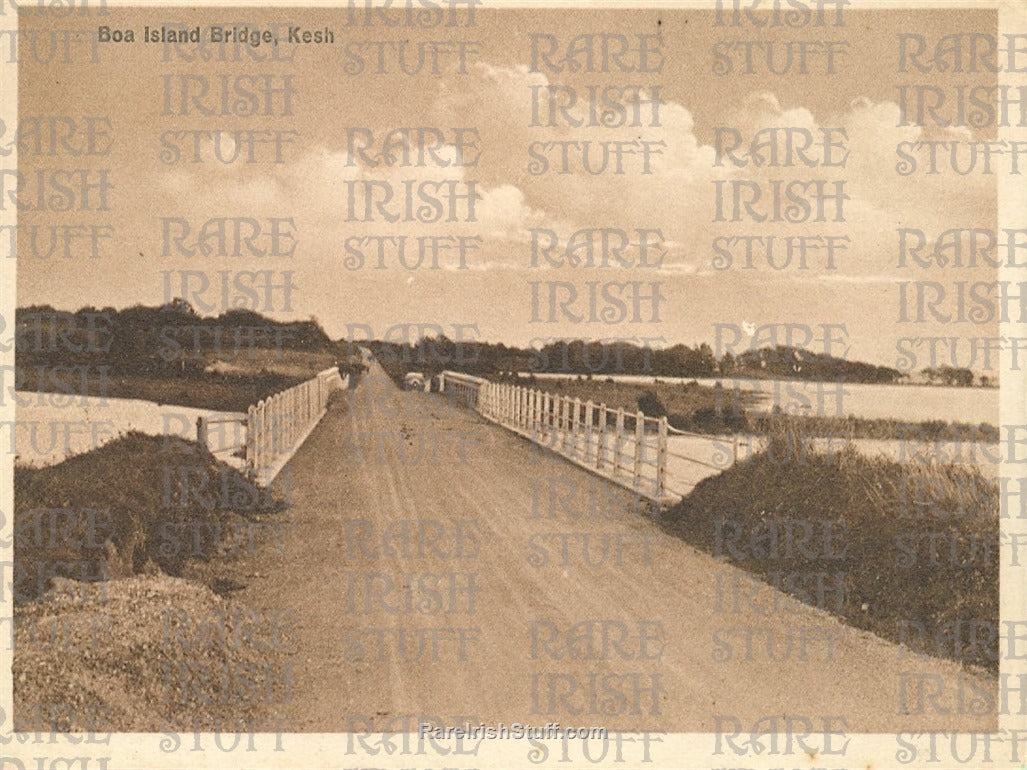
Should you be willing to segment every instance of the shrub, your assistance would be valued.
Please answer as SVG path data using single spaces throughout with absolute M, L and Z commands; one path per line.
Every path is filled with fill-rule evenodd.
M 667 410 L 657 393 L 651 390 L 647 390 L 637 399 L 638 409 L 648 416 L 660 418 L 667 415 Z

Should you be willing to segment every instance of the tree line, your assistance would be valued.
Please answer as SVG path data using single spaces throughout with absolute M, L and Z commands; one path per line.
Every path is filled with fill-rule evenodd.
M 480 341 L 453 341 L 444 335 L 403 342 L 375 340 L 364 342 L 332 341 L 315 317 L 305 321 L 276 321 L 249 309 L 230 309 L 216 316 L 202 316 L 184 299 L 157 306 L 135 305 L 124 309 L 84 307 L 76 311 L 59 311 L 48 305 L 35 305 L 16 309 L 14 335 L 18 365 L 106 365 L 111 372 L 146 374 L 199 374 L 218 357 L 227 360 L 252 350 L 334 351 L 343 357 L 360 346 L 368 346 L 390 374 L 400 379 L 411 370 L 432 376 L 446 369 L 494 378 L 518 372 L 553 373 L 588 376 L 630 375 L 685 378 L 724 377 L 842 381 L 856 383 L 896 383 L 907 376 L 894 368 L 843 359 L 789 346 L 780 346 L 717 356 L 708 343 L 691 346 L 680 344 L 658 349 L 628 341 L 557 340 L 534 349 Z M 923 370 L 922 375 L 930 383 L 963 386 L 975 384 L 972 370 L 942 366 Z
M 839 380 L 856 383 L 894 383 L 906 376 L 897 369 L 844 359 L 786 346 L 747 351 L 736 356 L 729 352 L 717 357 L 708 343 L 692 347 L 683 344 L 657 349 L 624 341 L 608 343 L 578 340 L 551 342 L 539 348 L 527 348 L 475 341 L 457 341 L 441 336 L 410 342 L 371 341 L 351 344 L 368 346 L 390 374 L 400 377 L 408 371 L 420 371 L 431 377 L 445 369 L 494 378 L 518 372 L 551 373 L 588 376 L 634 375 L 660 377 L 695 378 L 723 376 L 766 379 Z
M 187 301 L 178 299 L 160 306 L 135 305 L 124 309 L 85 307 L 73 312 L 57 310 L 49 305 L 35 305 L 16 309 L 14 337 L 17 366 L 107 366 L 111 373 L 140 374 L 198 374 L 217 358 L 229 359 L 255 349 L 318 351 L 334 349 L 334 344 L 316 320 L 279 322 L 247 309 L 230 309 L 217 316 L 201 317 Z

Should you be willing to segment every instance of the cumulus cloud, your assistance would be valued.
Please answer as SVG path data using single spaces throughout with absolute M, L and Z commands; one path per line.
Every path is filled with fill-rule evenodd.
M 954 173 L 902 176 L 896 172 L 898 144 L 932 139 L 918 126 L 903 125 L 897 104 L 857 98 L 845 112 L 819 120 L 804 106 L 783 106 L 774 92 L 756 91 L 727 112 L 723 122 L 738 132 L 742 140 L 736 154 L 742 156 L 757 133 L 769 129 L 793 129 L 791 136 L 780 130 L 772 141 L 783 160 L 789 142 L 798 148 L 805 139 L 793 130 L 808 132 L 814 142 L 806 154 L 815 160 L 821 157 L 822 129 L 836 129 L 832 140 L 845 146 L 831 151 L 836 159 L 847 152 L 844 166 L 834 167 L 751 163 L 740 168 L 729 162 L 717 162 L 715 148 L 699 141 L 692 114 L 686 105 L 667 100 L 659 107 L 659 125 L 609 127 L 588 125 L 588 112 L 580 102 L 564 109 L 566 98 L 559 103 L 567 116 L 555 125 L 532 125 L 532 115 L 546 116 L 546 110 L 533 110 L 533 94 L 543 93 L 552 85 L 546 76 L 522 66 L 500 67 L 480 61 L 460 84 L 441 82 L 434 117 L 441 125 L 479 125 L 484 146 L 490 148 L 489 172 L 497 180 L 515 180 L 531 209 L 578 226 L 620 227 L 661 226 L 668 241 L 668 262 L 680 265 L 699 265 L 698 272 L 710 271 L 713 238 L 746 235 L 781 238 L 799 235 L 844 235 L 850 238 L 848 250 L 840 255 L 835 270 L 856 275 L 882 275 L 895 267 L 895 229 L 912 223 L 933 230 L 962 221 L 984 227 L 993 219 L 994 195 L 988 179 L 956 179 Z M 755 222 L 743 215 L 742 220 L 717 222 L 715 181 L 725 182 L 722 215 L 729 218 L 733 180 L 748 180 L 760 184 L 765 198 L 757 209 L 769 214 L 770 182 L 795 179 L 845 183 L 844 222 Z M 652 174 L 589 174 L 578 164 L 573 173 L 529 174 L 533 143 L 625 141 L 635 140 L 666 142 L 662 154 L 653 160 Z
M 440 127 L 473 127 L 480 133 L 480 164 L 469 168 L 452 163 L 441 168 L 382 163 L 373 166 L 335 147 L 316 147 L 287 164 L 259 170 L 236 166 L 231 176 L 176 170 L 163 176 L 166 187 L 199 211 L 302 212 L 304 233 L 316 233 L 322 255 L 337 254 L 344 238 L 360 234 L 480 236 L 485 241 L 474 269 L 528 267 L 529 229 L 547 227 L 564 235 L 583 227 L 612 227 L 630 232 L 638 227 L 660 227 L 668 250 L 660 273 L 673 280 L 695 275 L 726 275 L 713 265 L 715 238 L 759 236 L 764 250 L 772 237 L 780 260 L 787 238 L 798 236 L 846 236 L 848 240 L 829 275 L 867 278 L 896 274 L 896 228 L 910 225 L 934 232 L 952 226 L 991 226 L 994 221 L 994 185 L 987 177 L 965 178 L 949 174 L 900 176 L 896 171 L 896 146 L 930 139 L 919 126 L 903 125 L 897 104 L 857 99 L 843 113 L 818 119 L 804 106 L 783 106 L 774 92 L 756 91 L 724 114 L 723 122 L 741 137 L 735 155 L 744 158 L 752 140 L 762 132 L 763 152 L 774 144 L 780 159 L 811 135 L 814 144 L 804 152 L 817 160 L 824 129 L 835 129 L 836 157 L 847 151 L 844 168 L 751 161 L 740 168 L 728 160 L 718 162 L 715 147 L 700 142 L 691 110 L 674 100 L 660 102 L 658 125 L 590 125 L 590 112 L 581 101 L 568 107 L 564 92 L 559 106 L 564 117 L 553 125 L 531 117 L 546 114 L 545 101 L 532 101 L 554 84 L 524 65 L 504 67 L 477 61 L 468 76 L 439 78 L 429 122 Z M 420 222 L 372 223 L 346 221 L 350 182 L 386 181 L 398 196 L 406 181 L 476 182 L 475 222 L 425 224 Z M 733 210 L 733 182 L 757 183 L 763 196 L 756 209 L 772 215 L 768 200 L 773 181 L 810 180 L 845 183 L 844 221 L 806 222 L 717 221 L 716 189 L 723 190 L 721 215 L 729 217 Z M 576 162 L 571 173 L 533 174 L 531 148 L 544 153 L 548 142 L 587 142 L 595 150 L 605 142 L 661 142 L 649 174 L 637 173 L 637 163 L 625 174 L 590 174 Z M 811 257 L 812 273 L 793 276 L 804 280 L 823 273 L 824 251 Z M 456 161 L 457 149 L 449 145 L 436 152 L 447 161 Z M 547 157 L 556 165 L 560 153 L 550 151 Z M 940 132 L 943 137 L 956 138 L 959 132 Z M 746 202 L 751 189 L 745 188 L 740 201 Z M 772 139 L 767 129 L 779 129 Z
M 372 166 L 351 160 L 346 152 L 320 147 L 309 150 L 293 162 L 255 170 L 240 168 L 233 177 L 178 169 L 166 173 L 160 178 L 165 189 L 179 199 L 183 208 L 212 215 L 244 212 L 249 216 L 273 216 L 284 210 L 298 213 L 325 243 L 337 242 L 346 236 L 360 233 L 399 236 L 437 235 L 474 236 L 498 240 L 527 241 L 529 228 L 549 221 L 544 213 L 527 205 L 524 194 L 517 186 L 507 183 L 489 187 L 474 178 L 474 169 L 456 165 L 440 168 L 392 163 Z M 443 198 L 447 188 L 436 190 L 435 183 L 455 183 L 458 195 L 468 195 L 473 187 L 477 197 L 473 204 L 474 218 L 468 222 L 471 205 L 462 198 L 455 207 L 460 221 L 424 223 L 417 212 L 424 203 L 417 192 L 420 183 L 428 183 L 425 194 Z M 373 221 L 364 222 L 366 183 L 386 183 L 392 197 L 381 184 L 373 191 Z M 406 205 L 406 184 L 413 183 L 415 192 L 412 207 Z M 438 151 L 442 157 L 456 158 L 456 149 L 449 145 Z M 351 213 L 350 190 L 356 191 Z M 399 220 L 385 222 L 385 213 Z

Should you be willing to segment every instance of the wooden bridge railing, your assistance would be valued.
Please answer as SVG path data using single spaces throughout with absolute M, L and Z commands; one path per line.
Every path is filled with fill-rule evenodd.
M 730 451 L 704 459 L 669 449 L 669 436 L 685 436 L 721 443 L 721 437 L 683 431 L 670 427 L 666 417 L 655 418 L 641 413 L 609 408 L 604 404 L 562 396 L 510 383 L 498 383 L 470 375 L 446 371 L 439 376 L 440 389 L 462 405 L 476 410 L 484 417 L 560 454 L 575 463 L 661 504 L 673 503 L 682 498 L 695 485 L 678 477 L 668 480 L 668 463 L 672 458 L 719 472 L 740 459 L 743 447 L 751 455 L 751 440 L 734 434 Z
M 681 497 L 667 487 L 668 429 L 667 419 L 650 417 L 639 411 L 633 413 L 611 409 L 602 404 L 557 395 L 508 383 L 499 383 L 448 371 L 441 376 L 442 392 L 455 393 L 459 400 L 485 417 L 565 457 L 573 462 L 634 491 L 641 496 L 663 503 L 672 502 Z
M 480 388 L 484 385 L 490 384 L 488 380 L 474 376 L 456 372 L 444 371 L 438 376 L 439 392 L 449 393 L 450 398 L 455 400 L 462 405 L 473 409 L 477 409 Z
M 210 425 L 235 421 L 245 427 L 245 438 L 238 444 L 226 449 L 245 449 L 245 471 L 259 484 L 265 485 L 271 482 L 305 440 L 325 413 L 329 395 L 335 390 L 347 387 L 348 377 L 341 377 L 336 367 L 321 372 L 312 379 L 280 392 L 249 407 L 246 415 L 200 417 L 197 422 L 197 441 L 207 447 Z

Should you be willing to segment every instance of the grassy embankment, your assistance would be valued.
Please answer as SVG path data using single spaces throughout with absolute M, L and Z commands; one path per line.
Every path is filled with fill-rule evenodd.
M 792 431 L 775 432 L 766 450 L 697 485 L 691 494 L 663 518 L 665 530 L 755 574 L 802 600 L 840 616 L 848 623 L 923 653 L 941 656 L 998 672 L 999 572 L 999 489 L 974 467 L 895 462 L 884 458 L 863 456 L 850 447 L 838 454 L 817 453 Z M 812 587 L 821 573 L 828 588 L 820 593 Z
M 675 428 L 705 433 L 736 430 L 769 435 L 767 449 L 696 486 L 692 493 L 663 517 L 664 529 L 694 545 L 734 563 L 801 600 L 831 612 L 848 623 L 923 653 L 944 657 L 997 672 L 999 605 L 999 486 L 971 465 L 905 463 L 862 455 L 851 446 L 838 453 L 817 452 L 807 439 L 823 436 L 937 440 L 997 440 L 996 428 L 938 421 L 927 423 L 779 415 L 751 416 L 724 404 L 714 389 L 694 384 L 637 385 L 583 379 L 536 382 L 541 390 L 635 411 L 647 391 L 655 394 Z
M 52 576 L 91 581 L 157 570 L 170 575 L 182 575 L 190 560 L 208 561 L 231 551 L 230 539 L 283 507 L 270 490 L 261 488 L 193 442 L 132 432 L 88 452 L 44 468 L 16 467 L 14 479 L 15 535 L 14 585 L 16 602 L 31 600 L 43 592 Z
M 192 442 L 132 433 L 49 468 L 15 468 L 14 555 L 14 698 L 19 730 L 155 731 L 169 729 L 238 729 L 241 722 L 261 718 L 267 693 L 261 688 L 225 690 L 225 671 L 268 680 L 278 690 L 287 685 L 274 656 L 246 639 L 268 634 L 267 620 L 224 595 L 239 584 L 225 577 L 229 559 L 246 554 L 264 539 L 283 536 L 279 494 L 253 486 L 247 479 Z

